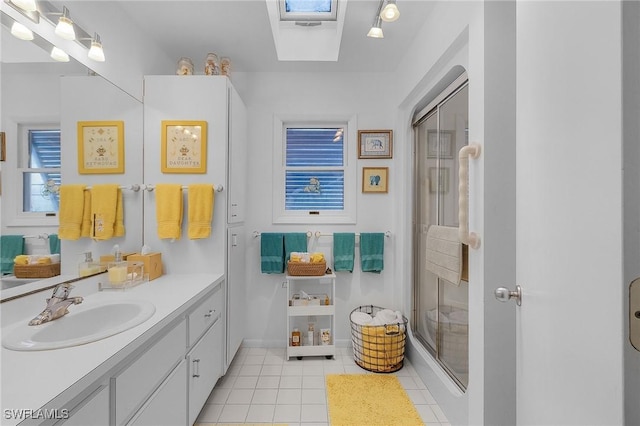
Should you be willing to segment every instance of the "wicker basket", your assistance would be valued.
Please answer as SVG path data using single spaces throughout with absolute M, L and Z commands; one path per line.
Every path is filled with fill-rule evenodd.
M 288 275 L 293 276 L 321 276 L 325 275 L 326 267 L 326 262 L 317 263 L 297 262 L 293 262 L 289 261 L 287 265 Z
M 49 278 L 55 276 L 60 275 L 60 263 L 55 263 L 51 264 L 46 264 L 18 265 L 14 265 L 14 275 L 18 278 Z

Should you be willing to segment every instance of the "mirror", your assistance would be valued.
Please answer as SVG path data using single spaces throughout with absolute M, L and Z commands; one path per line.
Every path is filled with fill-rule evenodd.
M 63 183 L 81 183 L 89 185 L 97 183 L 118 183 L 122 185 L 142 182 L 141 172 L 142 166 L 142 103 L 72 58 L 67 62 L 57 62 L 49 57 L 51 45 L 36 33 L 33 41 L 20 40 L 11 35 L 10 29 L 14 20 L 1 11 L 1 69 L 0 130 L 5 132 L 6 148 L 6 161 L 0 163 L 0 169 L 4 183 L 19 177 L 18 157 L 23 144 L 20 133 L 25 126 L 36 124 L 56 125 L 61 131 L 61 166 Z M 128 142 L 126 167 L 134 174 L 85 176 L 78 174 L 76 122 L 94 120 L 123 120 L 125 124 L 125 143 Z M 4 184 L 0 197 L 0 204 L 2 212 L 1 235 L 27 235 L 58 234 L 58 217 L 43 213 L 24 217 L 19 201 L 23 198 L 17 185 Z M 92 250 L 95 257 L 108 252 L 114 244 L 127 247 L 140 247 L 142 243 L 142 226 L 131 219 L 125 238 L 97 243 L 84 237 L 77 241 L 61 241 L 61 253 L 64 258 L 62 275 L 76 274 L 75 266 L 84 251 Z M 139 211 L 136 200 L 142 200 L 142 193 L 134 198 L 128 193 L 124 194 L 125 207 L 132 213 Z M 3 280 L 2 288 L 16 286 L 27 281 Z M 41 240 L 37 238 L 28 243 L 42 244 Z M 135 170 L 140 170 L 140 176 L 136 175 Z

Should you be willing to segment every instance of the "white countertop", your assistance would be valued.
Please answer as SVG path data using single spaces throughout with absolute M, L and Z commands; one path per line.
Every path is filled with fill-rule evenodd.
M 184 312 L 193 298 L 201 296 L 223 280 L 224 274 L 208 274 L 165 275 L 155 280 L 121 291 L 97 291 L 97 283 L 106 280 L 106 274 L 90 277 L 75 283 L 70 296 L 83 296 L 86 301 L 100 299 L 105 301 L 124 300 L 144 300 L 155 304 L 156 310 L 151 318 L 139 325 L 116 335 L 91 343 L 68 348 L 39 351 L 15 351 L 2 348 L 0 353 L 1 425 L 11 425 L 19 423 L 19 419 L 7 419 L 5 410 L 38 410 L 67 390 L 69 395 L 79 392 L 97 380 L 161 329 Z M 52 290 L 47 290 L 0 304 L 3 328 L 20 321 L 27 323 L 45 308 L 45 299 L 51 296 Z M 50 279 L 23 285 L 20 293 L 64 281 L 65 277 L 57 276 L 55 282 Z M 13 296 L 15 288 L 1 292 L 2 299 Z M 72 304 L 67 315 L 72 315 L 74 306 Z

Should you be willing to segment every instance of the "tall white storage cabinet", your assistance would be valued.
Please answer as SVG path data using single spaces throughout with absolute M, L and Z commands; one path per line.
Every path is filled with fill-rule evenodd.
M 216 187 L 221 186 L 223 191 L 214 193 L 214 204 L 212 230 L 209 238 L 192 240 L 188 239 L 188 191 L 183 189 L 183 218 L 181 238 L 174 241 L 158 238 L 156 214 L 157 208 L 154 191 L 144 191 L 144 241 L 152 250 L 161 252 L 165 273 L 225 272 L 225 302 L 224 326 L 225 332 L 222 358 L 225 372 L 244 337 L 244 320 L 243 309 L 246 294 L 245 273 L 243 261 L 245 248 L 244 213 L 245 208 L 247 115 L 245 105 L 228 78 L 224 76 L 167 76 L 144 76 L 144 181 L 148 186 L 163 183 L 181 183 L 185 188 L 191 183 L 210 183 Z M 206 169 L 204 173 L 163 173 L 161 168 L 162 136 L 162 121 L 203 121 L 207 122 Z

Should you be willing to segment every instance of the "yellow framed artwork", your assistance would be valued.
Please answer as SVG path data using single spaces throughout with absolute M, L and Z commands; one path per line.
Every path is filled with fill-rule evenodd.
M 81 174 L 119 174 L 124 173 L 124 121 L 80 121 L 77 123 L 78 141 L 78 172 Z
M 207 121 L 162 121 L 162 125 L 161 134 L 162 138 L 161 153 L 161 171 L 164 173 L 194 173 L 192 174 L 206 173 L 207 145 Z
M 362 174 L 362 193 L 388 193 L 388 167 L 363 167 Z

